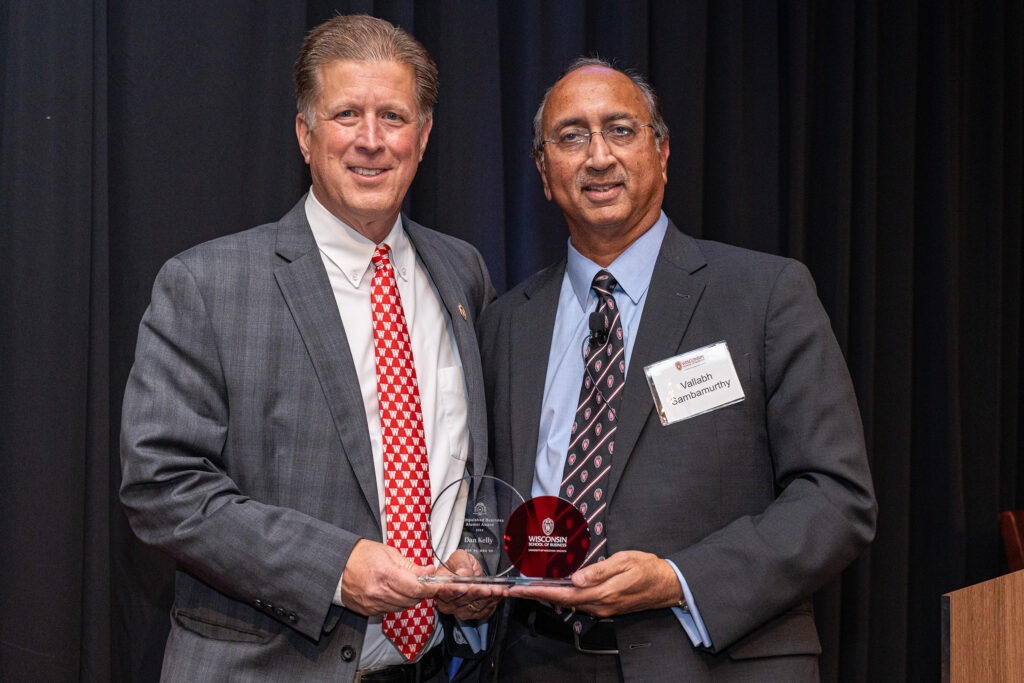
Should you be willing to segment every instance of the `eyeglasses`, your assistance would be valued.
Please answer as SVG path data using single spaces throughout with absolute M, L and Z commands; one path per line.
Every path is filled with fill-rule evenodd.
M 628 147 L 636 141 L 640 129 L 647 127 L 655 130 L 651 124 L 638 124 L 634 127 L 624 124 L 617 124 L 604 130 L 596 130 L 592 131 L 581 128 L 573 128 L 565 130 L 554 139 L 544 139 L 543 144 L 554 143 L 561 152 L 572 153 L 588 149 L 592 136 L 600 133 L 607 142 L 616 147 L 623 148 Z

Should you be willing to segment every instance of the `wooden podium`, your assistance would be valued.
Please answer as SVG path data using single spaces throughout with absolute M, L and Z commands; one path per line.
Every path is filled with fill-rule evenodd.
M 1024 681 L 1024 569 L 946 594 L 942 598 L 942 683 L 1019 683 Z

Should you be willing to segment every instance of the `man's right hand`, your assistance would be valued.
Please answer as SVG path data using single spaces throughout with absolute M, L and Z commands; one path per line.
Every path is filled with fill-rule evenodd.
M 366 616 L 377 616 L 406 609 L 426 598 L 434 597 L 437 587 L 422 583 L 418 579 L 421 575 L 434 574 L 434 566 L 420 566 L 405 557 L 396 548 L 362 538 L 353 548 L 342 574 L 342 602 L 346 608 Z

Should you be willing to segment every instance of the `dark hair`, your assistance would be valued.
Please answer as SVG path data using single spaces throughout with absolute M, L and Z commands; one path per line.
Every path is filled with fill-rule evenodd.
M 395 62 L 412 66 L 415 75 L 418 118 L 421 126 L 431 114 L 438 95 L 438 73 L 436 65 L 424 46 L 406 31 L 384 20 L 366 15 L 344 15 L 335 17 L 312 29 L 305 38 L 294 66 L 297 108 L 310 128 L 315 126 L 315 107 L 321 93 L 321 67 L 335 61 Z

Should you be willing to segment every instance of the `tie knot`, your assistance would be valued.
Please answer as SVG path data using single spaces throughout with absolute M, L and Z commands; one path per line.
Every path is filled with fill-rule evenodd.
M 376 246 L 372 258 L 372 262 L 376 270 L 379 270 L 391 265 L 390 260 L 390 247 L 385 243 Z
M 615 288 L 617 281 L 611 273 L 602 269 L 595 276 L 592 282 L 592 289 L 596 291 L 599 295 L 610 296 Z

